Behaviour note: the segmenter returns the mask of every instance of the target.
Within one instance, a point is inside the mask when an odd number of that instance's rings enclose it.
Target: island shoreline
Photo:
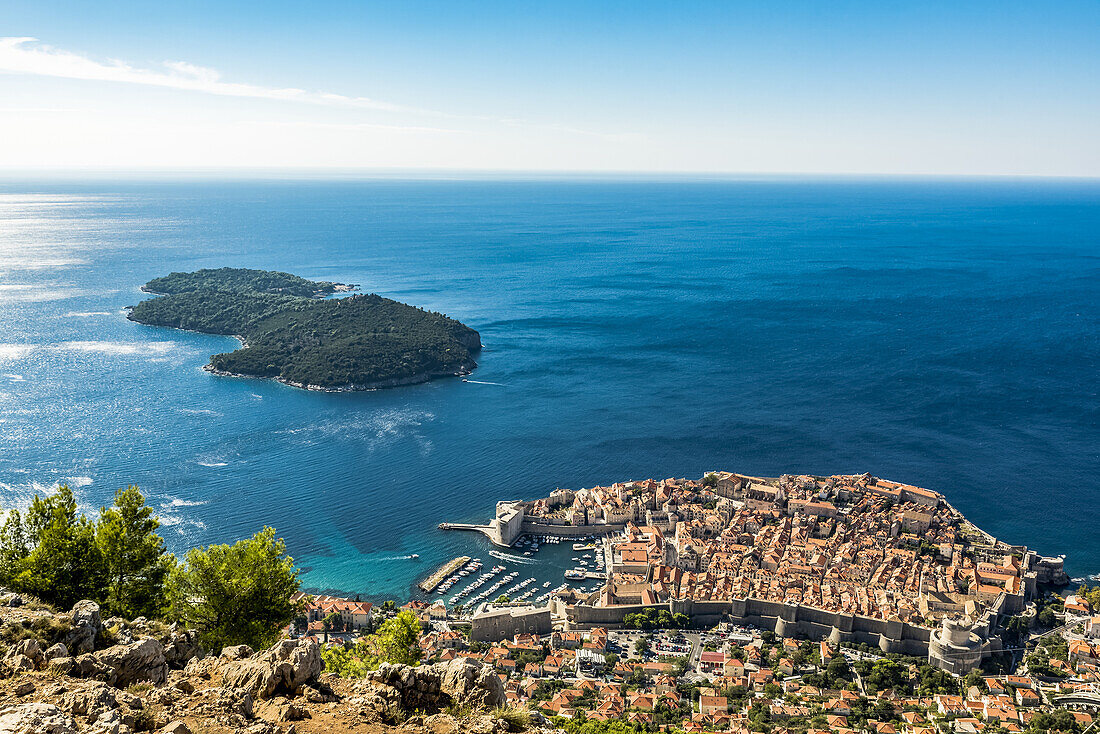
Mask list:
[[[269,380],[285,385],[314,392],[333,393],[364,392],[425,383],[436,379],[469,375],[477,365],[471,361],[458,366],[456,371],[420,373],[401,378],[394,378],[367,384],[354,384],[330,387],[297,382],[278,377],[268,377],[220,370],[209,363],[201,367],[206,372],[221,377]]]
[[[242,269],[226,268],[171,274],[139,286],[140,291],[155,297],[126,308],[128,320],[146,325],[236,338],[240,348],[211,355],[203,370],[217,376],[268,379],[293,387],[318,392],[340,393],[378,390],[425,383],[434,379],[468,375],[479,366],[473,356],[482,349],[479,333],[454,319],[374,294],[353,296],[349,299],[330,299],[326,296],[341,293],[352,294],[361,287],[357,284],[311,281],[285,273]],[[265,319],[291,313],[292,327],[301,331],[296,344],[281,335],[273,342],[269,333],[255,329],[246,312],[254,300],[282,295],[290,299],[264,315]],[[379,345],[394,342],[394,323],[403,319],[407,332],[397,331],[397,348],[364,354],[355,338],[376,339]],[[304,343],[303,355],[311,349],[324,356],[315,369],[287,370]],[[257,349],[276,350],[269,362],[253,363],[239,356],[254,345]],[[294,299],[317,304],[328,302],[333,305],[305,311],[294,305]],[[220,297],[211,301],[194,295],[205,289]],[[191,325],[206,323],[220,324],[220,328],[185,327],[189,316]],[[425,319],[429,329],[444,330],[425,342]],[[301,313],[314,314],[325,323],[311,324]],[[168,318],[155,316],[158,305],[169,309]],[[204,311],[213,308],[211,321],[205,321]],[[353,315],[340,323],[338,313],[349,313]],[[330,338],[337,342],[325,347]]]
[[[420,373],[403,378],[396,378],[369,384],[353,384],[345,386],[328,387],[308,384],[288,380],[278,377],[268,377],[228,371],[216,368],[209,362],[202,366],[202,370],[216,376],[247,379],[268,380],[289,386],[314,392],[332,393],[365,392],[396,387],[423,384],[432,380],[450,377],[462,377],[470,374],[479,365],[471,360],[456,365],[455,371]],[[206,336],[227,336],[240,342],[242,348],[248,348],[248,342],[240,335],[224,335],[177,327],[142,324],[144,326],[152,326]],[[125,310],[131,310],[134,306],[127,306]]]

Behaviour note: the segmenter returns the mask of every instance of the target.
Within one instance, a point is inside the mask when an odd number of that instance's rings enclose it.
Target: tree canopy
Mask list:
[[[202,269],[192,272],[176,272],[149,281],[143,288],[147,292],[166,295],[220,288],[235,290],[303,297],[311,297],[328,295],[352,287],[336,283],[310,280],[284,272],[225,267],[217,269]]]
[[[113,506],[101,508],[96,522],[80,513],[72,489],[62,484],[55,493],[46,496],[36,495],[25,513],[11,510],[0,534],[0,582],[14,590],[33,595],[55,607],[68,608],[82,599],[97,601],[109,614],[129,617],[162,615],[165,606],[164,584],[174,559],[166,550],[163,539],[158,535],[159,521],[136,486],[117,490]]]
[[[61,485],[53,494],[35,496],[26,511],[11,510],[0,532],[0,584],[20,593],[32,595],[53,606],[66,610],[84,598],[98,602],[107,616],[172,618],[198,630],[204,646],[213,647],[244,643],[258,648],[269,645],[300,610],[290,599],[299,588],[298,574],[283,542],[270,527],[232,545],[214,545],[190,550],[179,565],[158,533],[160,522],[136,485],[117,490],[112,506],[101,508],[95,521],[81,513],[70,486]]]
[[[17,510],[11,511],[0,534],[0,572],[6,585],[17,591],[32,594],[49,603],[66,609],[82,599],[102,600],[107,586],[107,565],[96,541],[96,525],[77,511],[77,503],[69,485],[61,485],[55,494],[44,497],[36,494],[24,516]]]
[[[658,609],[654,607],[647,607],[642,612],[625,614],[623,622],[625,627],[635,629],[645,630],[660,629],[676,629],[688,627],[691,621],[687,616],[681,613],[670,613],[668,609]]]
[[[114,507],[102,509],[96,532],[96,541],[106,567],[105,603],[112,613],[131,618],[140,616],[157,617],[165,611],[165,598],[164,585],[174,560],[166,551],[164,541],[157,533],[160,524],[137,487],[132,486],[116,491]]]
[[[281,628],[293,620],[300,608],[291,599],[299,587],[298,572],[286,551],[284,540],[276,538],[274,529],[267,527],[248,538],[229,545],[223,544],[191,549],[173,570],[167,584],[170,617],[197,630],[204,645],[212,649],[239,644],[247,644],[255,648],[266,647],[277,639]]]
[[[343,677],[362,677],[383,663],[414,665],[419,662],[422,652],[417,644],[420,632],[419,620],[411,611],[403,611],[381,624],[374,634],[364,637],[351,649],[343,647],[327,647],[322,653],[327,669]]]

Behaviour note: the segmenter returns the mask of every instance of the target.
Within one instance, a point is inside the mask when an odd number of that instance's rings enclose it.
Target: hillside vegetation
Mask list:
[[[290,274],[257,270],[223,268],[170,275],[150,281],[142,289],[162,295],[135,305],[128,318],[139,323],[238,336],[246,345],[233,352],[213,355],[209,368],[221,373],[277,379],[290,384],[328,389],[360,389],[422,382],[433,377],[467,372],[477,366],[470,353],[481,348],[479,333],[454,319],[372,294],[325,300],[321,297],[353,288],[339,284],[306,280]]]
[[[284,272],[236,268],[204,269],[189,273],[174,272],[169,275],[151,280],[142,289],[148,292],[165,295],[203,290],[228,290],[238,292],[249,291],[305,297],[323,296],[342,290],[347,290],[352,287],[330,282],[312,281]]]
[[[62,484],[53,494],[35,496],[26,511],[6,508],[6,519],[0,530],[0,587],[7,591],[31,595],[45,603],[65,609],[85,600],[96,603],[111,615],[180,622],[195,630],[204,645],[218,647],[245,643],[257,647],[271,644],[299,611],[299,605],[292,600],[299,587],[298,572],[271,527],[233,544],[190,549],[181,559],[169,554],[159,533],[160,522],[136,486],[118,490],[113,506],[101,508],[97,518],[80,512],[71,488]],[[0,641],[12,636],[0,627]],[[58,640],[42,639],[46,647]]]
[[[307,620],[296,567],[271,527],[231,544],[192,548],[179,558],[169,554],[159,533],[160,522],[136,486],[118,490],[113,504],[87,516],[79,510],[71,489],[63,484],[50,494],[36,494],[26,511],[8,507],[0,533],[0,734],[321,734],[507,734],[525,729],[535,734],[551,734],[544,718],[522,707],[508,708],[504,684],[490,665],[464,658],[421,665],[420,620],[410,611],[397,612],[392,601],[377,611],[353,648],[336,641],[323,647],[316,637],[288,637],[288,627],[305,628]]]

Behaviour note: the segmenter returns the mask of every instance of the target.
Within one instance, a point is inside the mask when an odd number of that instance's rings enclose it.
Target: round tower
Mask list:
[[[929,641],[928,660],[931,665],[955,674],[960,675],[980,666],[982,657],[984,640],[975,632],[972,624],[965,620],[945,618],[940,628],[933,633]]]

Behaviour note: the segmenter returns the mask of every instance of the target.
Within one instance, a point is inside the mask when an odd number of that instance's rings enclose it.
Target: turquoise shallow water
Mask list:
[[[0,501],[6,507],[25,504],[34,490],[70,480],[87,509],[106,503],[116,486],[137,482],[161,512],[173,548],[240,537],[267,523],[284,535],[310,587],[404,599],[420,574],[459,552],[487,557],[480,538],[437,531],[440,520],[484,520],[497,500],[632,478],[700,475],[716,467],[761,474],[864,471],[937,489],[988,531],[1050,554],[1066,553],[1073,574],[1100,572],[1100,537],[1095,520],[1100,475],[1100,185],[1094,182],[757,180],[733,182],[484,181],[480,182],[5,182],[0,187]],[[359,394],[311,394],[264,381],[217,378],[200,370],[210,354],[235,347],[235,340],[135,325],[120,310],[140,299],[139,284],[170,271],[223,265],[282,269],[308,277],[362,283],[367,290],[447,313],[480,330],[486,348],[471,379]],[[540,553],[536,577],[557,580],[572,551]]]

